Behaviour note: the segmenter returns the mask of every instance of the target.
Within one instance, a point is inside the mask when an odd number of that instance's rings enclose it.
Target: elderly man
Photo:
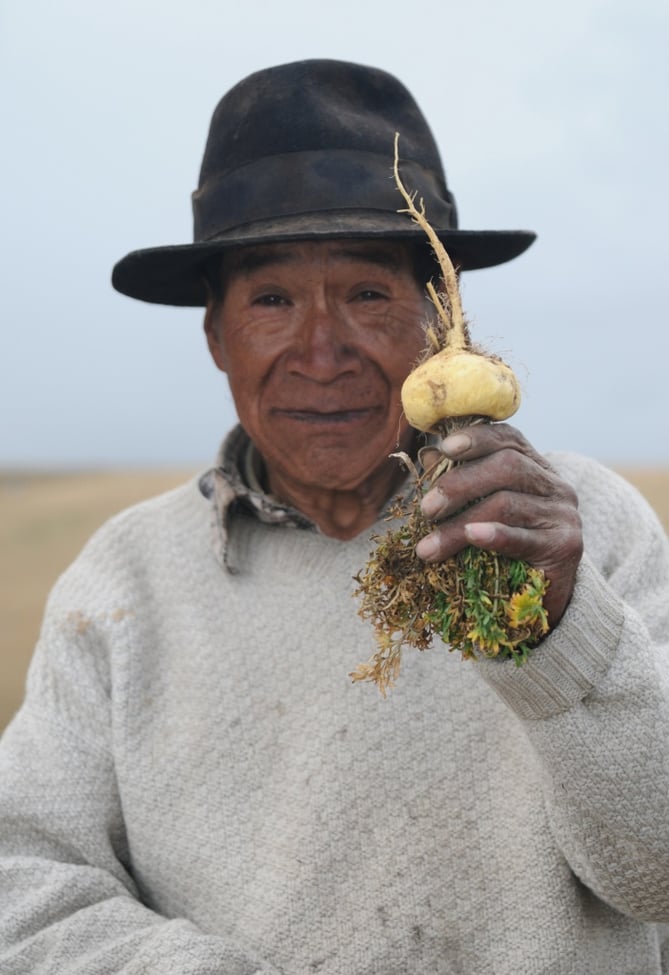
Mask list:
[[[463,663],[444,648],[407,656],[400,683],[387,700],[346,676],[374,648],[371,630],[355,613],[353,583],[391,499],[407,487],[392,452],[420,446],[401,414],[399,388],[421,349],[425,283],[436,270],[420,232],[403,214],[391,177],[393,132],[401,132],[401,167],[406,184],[423,196],[430,220],[461,271],[498,264],[519,255],[534,238],[527,232],[461,231],[430,130],[411,96],[395,78],[371,68],[330,61],[306,61],[257,72],[228,92],[214,113],[194,205],[195,243],[133,252],[114,268],[116,289],[145,301],[206,307],[204,330],[214,362],[228,377],[241,424],[227,436],[215,468],[183,488],[125,512],[98,532],[52,592],[23,707],[3,738],[0,756],[0,967],[3,973],[157,975],[389,975],[393,973],[662,973],[663,923],[669,921],[669,658],[669,551],[658,521],[632,488],[595,463],[573,455],[542,457],[509,424],[470,427],[440,444],[447,455],[472,462],[449,472],[424,499],[433,527],[417,547],[420,557],[439,562],[471,544],[527,559],[551,580],[546,604],[552,629],[522,668],[495,659]]]

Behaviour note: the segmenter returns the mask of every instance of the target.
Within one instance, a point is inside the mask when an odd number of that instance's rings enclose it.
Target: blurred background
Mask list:
[[[93,528],[109,513],[207,466],[235,415],[225,380],[208,360],[198,311],[145,305],[116,294],[108,282],[113,263],[131,249],[191,239],[190,192],[194,189],[211,113],[220,96],[242,77],[261,67],[303,58],[332,57],[377,65],[399,76],[412,91],[432,124],[465,229],[534,229],[540,237],[527,254],[509,265],[464,275],[463,297],[476,339],[507,358],[521,376],[526,397],[516,422],[540,450],[571,449],[589,454],[636,477],[659,511],[667,498],[669,384],[666,377],[669,292],[666,286],[668,203],[666,188],[669,7],[664,0],[572,0],[548,7],[531,0],[415,0],[411,3],[342,0],[331,9],[298,0],[231,3],[224,0],[121,0],[105,5],[76,0],[0,0],[0,104],[3,259],[0,263],[0,541],[2,545],[0,728],[17,704],[47,589]]]

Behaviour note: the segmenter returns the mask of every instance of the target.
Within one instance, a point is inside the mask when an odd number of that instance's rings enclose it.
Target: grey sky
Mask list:
[[[0,298],[0,466],[72,466],[99,464],[208,464],[235,416],[225,381],[208,360],[198,311],[153,307],[121,297],[108,284],[112,264],[131,249],[190,240],[190,203],[211,112],[222,93],[242,77],[261,67],[307,57],[332,57],[374,64],[398,75],[418,99],[433,127],[465,228],[534,229],[540,238],[527,254],[509,265],[465,275],[463,296],[476,338],[507,357],[522,378],[526,399],[515,421],[540,449],[576,449],[611,463],[669,464],[669,390],[667,197],[669,5],[663,0],[567,0],[551,6],[528,0],[340,2],[331,8],[307,2],[122,0],[109,5],[82,0],[0,0],[0,108],[3,253]]]

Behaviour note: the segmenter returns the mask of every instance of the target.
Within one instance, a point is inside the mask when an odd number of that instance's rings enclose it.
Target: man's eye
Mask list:
[[[288,304],[287,299],[281,295],[274,293],[268,293],[260,295],[253,299],[253,304],[265,307],[279,307]]]
[[[384,300],[387,296],[379,291],[372,289],[363,289],[354,296],[356,300],[364,302]]]

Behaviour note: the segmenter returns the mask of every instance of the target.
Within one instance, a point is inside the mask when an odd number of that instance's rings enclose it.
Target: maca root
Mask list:
[[[373,625],[377,648],[375,654],[349,674],[354,682],[373,681],[384,696],[399,677],[402,648],[428,649],[437,637],[467,660],[474,657],[510,659],[522,665],[549,628],[543,601],[549,582],[541,571],[521,561],[471,546],[441,564],[427,564],[415,554],[415,546],[432,528],[421,512],[420,499],[438,478],[455,465],[445,455],[421,475],[407,454],[396,454],[413,474],[413,489],[408,498],[397,498],[389,510],[389,520],[402,522],[382,536],[373,536],[376,546],[363,570],[356,576],[355,596],[360,599],[359,615]],[[425,286],[437,312],[436,321],[425,323],[426,351],[403,385],[402,402],[406,418],[416,429],[445,437],[462,426],[508,418],[519,408],[521,390],[513,372],[502,360],[473,345],[462,310],[457,275],[448,254],[426,217],[422,201],[418,208],[403,185],[399,173],[398,138],[396,134],[394,174],[397,185],[407,205],[404,211],[425,231],[439,265],[444,292],[438,293],[431,281]]]

